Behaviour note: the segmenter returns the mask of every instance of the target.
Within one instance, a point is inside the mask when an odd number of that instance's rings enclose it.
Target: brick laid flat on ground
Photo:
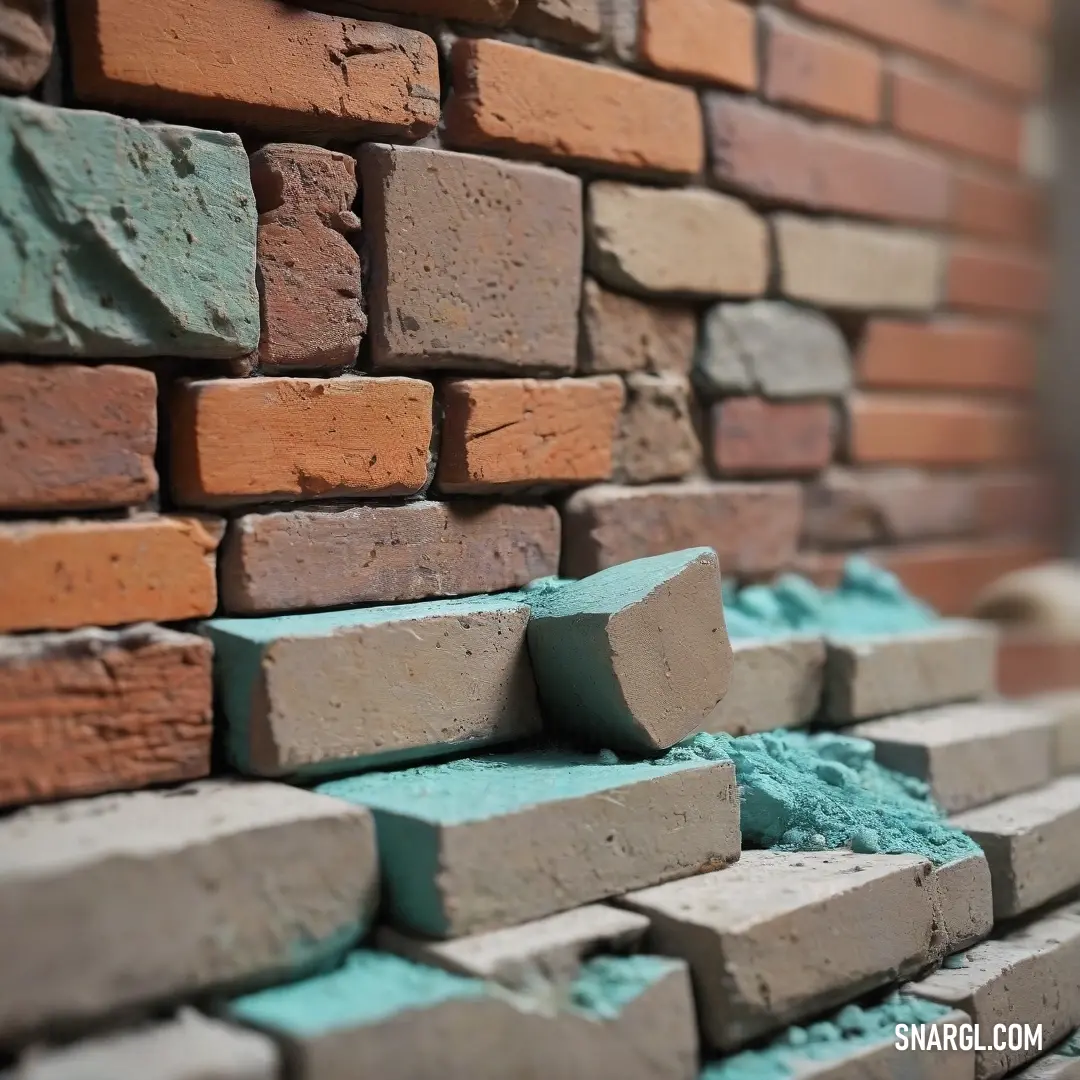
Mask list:
[[[816,473],[825,468],[832,459],[836,418],[832,404],[827,401],[771,402],[755,397],[726,398],[712,406],[712,466],[718,474],[751,476]]]
[[[444,140],[453,148],[497,151],[520,157],[603,164],[649,172],[694,175],[703,167],[705,155],[700,107],[694,89],[672,85],[625,71],[587,63],[496,40],[457,39],[451,51],[452,92],[446,107]]]
[[[859,855],[849,852],[783,854],[748,850],[731,868],[631,894],[620,901],[652,920],[645,948],[688,960],[693,971],[703,1042],[725,1052],[895,980],[898,973],[913,972],[928,960],[934,915],[931,893],[926,886],[931,866],[919,856]]]
[[[132,368],[108,365],[93,368],[76,365],[26,365],[8,361],[0,369],[0,413],[5,417],[0,432],[0,510],[15,511],[104,508],[142,503],[157,491],[158,479],[153,460],[157,436],[156,381],[152,373]]]
[[[395,772],[375,773],[320,785],[319,791],[371,809],[376,818],[388,921],[398,928],[444,939],[509,926],[734,861],[740,850],[739,809],[732,761],[678,753],[654,760],[621,762],[612,755],[584,755],[552,750],[467,758]]]
[[[985,853],[980,852],[934,868],[929,883],[934,902],[935,922],[932,946],[933,959],[956,953],[989,936],[994,927],[994,908],[991,872]]]
[[[220,524],[210,519],[143,514],[120,520],[21,522],[0,524],[0,562],[7,571],[0,579],[0,631],[63,630],[89,625],[109,626],[142,621],[172,621],[209,616],[218,604],[214,554],[222,537]]]
[[[267,776],[339,772],[443,753],[536,735],[541,721],[524,637],[530,609],[523,601],[497,597],[481,598],[262,619],[217,619],[203,625],[214,644],[216,677],[226,721],[226,742],[232,763],[245,773]]]
[[[433,387],[425,381],[403,378],[367,378],[348,375],[330,379],[278,377],[184,381],[174,388],[170,411],[172,492],[178,504],[193,506],[218,506],[263,500],[412,495],[427,484],[432,426]]]
[[[247,157],[237,135],[136,122],[92,111],[55,109],[23,99],[0,99],[0,186],[6,194],[0,237],[8,268],[0,281],[0,350],[17,353],[115,357],[155,355],[228,358],[244,356],[258,346],[259,310],[255,281],[256,212],[250,186]]]
[[[619,422],[614,452],[614,479],[620,482],[641,483],[680,479],[696,469],[702,458],[701,444],[694,424],[693,391],[688,376],[674,373],[655,374],[632,372],[625,376],[626,400]]]
[[[801,522],[801,488],[795,483],[716,483],[694,480],[679,484],[659,484],[636,487],[600,485],[573,494],[563,507],[564,544],[562,574],[578,578],[629,560],[699,546],[710,546],[718,553],[722,570],[745,573],[767,573],[790,565],[794,558]]]
[[[381,371],[450,367],[460,370],[528,370],[571,371],[575,364],[583,234],[580,180],[544,167],[431,149],[368,144],[360,149],[364,229],[370,267],[366,286],[373,365]]]
[[[733,0],[640,0],[639,53],[647,65],[667,75],[691,81],[703,80],[752,91],[757,85],[758,69],[754,15],[751,9]]]
[[[1053,774],[1052,757],[1054,733],[1053,717],[1044,709],[996,702],[945,706],[861,724],[851,730],[852,735],[870,740],[875,746],[875,758],[885,767],[926,781],[935,800],[948,812],[964,811],[1048,783]]]
[[[258,361],[263,371],[327,369],[339,370],[352,366],[367,325],[361,299],[361,259],[347,237],[357,235],[362,223],[351,211],[357,192],[355,159],[345,154],[297,144],[270,144],[251,156],[251,180],[259,213],[257,278],[263,319]]]
[[[403,505],[338,507],[243,515],[232,522],[221,553],[221,597],[225,612],[246,615],[374,602],[396,602],[510,589],[558,572],[561,524],[555,508],[538,505],[494,504],[457,500],[452,504],[422,501]]]
[[[417,138],[426,134],[438,123],[440,87],[436,43],[425,34],[384,24],[339,18],[293,7],[278,0],[232,0],[223,8],[219,0],[167,0],[151,5],[125,0],[86,0],[73,8],[71,20],[72,66],[76,95],[85,100],[281,133],[351,139],[384,135]]]
[[[565,583],[548,591],[536,588],[524,594],[533,612],[527,630],[529,651],[547,718],[568,733],[575,743],[639,753],[666,749],[699,731],[729,690],[733,661],[725,624],[718,558],[710,548],[695,548],[612,567],[581,581]]]
[[[824,717],[829,723],[840,724],[952,702],[988,697],[995,691],[997,634],[990,624],[952,619],[930,630],[898,634],[828,638]]]
[[[374,830],[371,816],[356,807],[281,785],[206,780],[175,791],[107,796],[20,811],[0,822],[0,942],[5,960],[0,977],[0,1038],[5,1041],[90,1020],[231,985],[285,977],[335,957],[366,929],[374,910],[378,890]]]
[[[759,296],[765,291],[769,272],[768,230],[762,217],[733,197],[702,189],[666,190],[602,181],[589,185],[587,205],[588,266],[596,276],[617,289],[645,295],[703,296]]]
[[[464,379],[447,381],[441,389],[443,412],[436,482],[442,492],[471,493],[596,482],[610,478],[613,469],[615,436],[625,394],[624,385],[616,375],[586,378],[550,379]]]
[[[24,92],[30,90],[45,76],[51,60],[55,38],[51,0],[0,0],[0,90]]]
[[[113,631],[91,629],[62,634],[0,637],[0,739],[5,749],[0,761],[0,806],[194,779],[209,775],[211,728],[211,647],[198,637],[146,624]]]
[[[1080,857],[1077,850],[1077,838],[1080,834],[1080,775],[1058,778],[1039,790],[1017,795],[955,817],[952,822],[969,834],[986,852],[993,878],[995,918],[1006,919],[1031,911],[1080,884]]]
[[[975,946],[966,953],[964,966],[941,969],[928,978],[905,988],[908,993],[963,1010],[984,1033],[993,1032],[995,1024],[1042,1024],[1042,1047],[1052,1047],[1080,1023],[1080,905],[1075,903],[1052,912],[1001,937]],[[1032,1045],[1016,1050],[993,1050],[993,1035],[985,1037],[981,1040],[992,1048],[976,1050],[976,1080],[992,1080],[1036,1058],[1042,1051]]]

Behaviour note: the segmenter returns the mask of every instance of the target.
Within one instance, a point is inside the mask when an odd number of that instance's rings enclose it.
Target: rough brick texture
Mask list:
[[[957,231],[990,240],[1027,245],[1036,245],[1045,240],[1049,215],[1048,197],[1045,190],[1028,181],[1001,177],[987,171],[975,170],[957,170],[953,180],[953,207],[950,224]]]
[[[579,179],[544,167],[427,149],[368,144],[360,151],[365,239],[370,265],[367,296],[371,327],[371,354],[376,370],[445,367],[485,370],[572,370],[575,360],[581,269],[582,227],[581,188]]]
[[[834,440],[834,407],[828,402],[771,402],[755,397],[726,399],[712,407],[712,464],[718,474],[750,476],[815,473],[826,467],[831,460]]]
[[[439,118],[439,77],[436,43],[424,34],[383,24],[344,19],[301,9],[277,0],[167,0],[149,4],[136,0],[85,0],[69,7],[74,85],[80,98],[94,102],[309,137],[357,138],[390,135],[419,138],[434,128]]]
[[[365,4],[357,0],[345,0],[345,2],[354,2],[356,7],[390,13],[448,18],[494,26],[504,26],[513,16],[519,5],[519,0],[371,0]]]
[[[604,0],[521,0],[513,21],[513,28],[527,34],[574,46],[592,46],[599,42],[603,32]]]
[[[407,378],[368,378],[349,375],[331,379],[277,377],[236,380],[224,379],[181,383],[174,391],[171,410],[172,491],[178,503],[191,506],[231,504],[261,500],[406,495],[417,493],[427,482],[432,426],[433,387],[429,383]]]
[[[339,370],[352,366],[367,324],[361,301],[361,259],[346,237],[356,234],[362,223],[351,211],[357,192],[355,160],[347,155],[299,144],[278,144],[265,147],[251,157],[251,179],[259,215],[256,274],[263,319],[258,361],[264,371],[315,369]]]
[[[5,523],[0,528],[0,563],[6,570],[0,581],[0,631],[74,628],[90,625],[109,626],[141,621],[173,621],[212,615],[217,601],[214,556],[221,534],[215,522],[187,517],[159,517],[148,514],[120,520]]]
[[[22,92],[31,90],[44,76],[50,63],[55,37],[52,12],[52,0],[0,0],[0,90]]]
[[[120,366],[31,365],[9,362],[0,367],[0,510],[25,512],[113,507],[144,502],[157,490],[158,479],[153,460],[157,432],[156,381],[152,373]]]
[[[619,423],[615,451],[615,479],[621,482],[644,483],[682,478],[695,469],[701,461],[701,445],[692,420],[692,391],[689,379],[684,375],[672,373],[652,374],[637,372],[626,376],[626,403]]]
[[[641,59],[656,70],[677,78],[729,85],[744,90],[754,90],[757,84],[758,72],[753,9],[735,0],[641,0],[639,46]]]
[[[758,574],[770,573],[792,562],[800,528],[802,508],[800,487],[792,483],[754,484],[695,482],[629,487],[602,485],[574,494],[566,503],[563,514],[564,541],[561,571],[566,576],[581,577],[632,559],[699,546],[712,547],[718,554],[723,571]]]
[[[446,107],[445,140],[452,147],[506,152],[518,156],[594,163],[673,174],[696,174],[705,162],[700,110],[695,91],[626,72],[573,60],[499,41],[458,39],[452,49],[453,93]]]
[[[962,310],[1025,316],[1038,316],[1044,314],[1048,307],[1051,287],[1049,269],[1045,259],[1024,251],[985,246],[974,243],[959,242],[953,245],[949,257],[946,278],[946,300],[949,306]]]
[[[477,379],[450,380],[440,393],[444,411],[436,481],[441,491],[471,493],[542,486],[590,483],[611,477],[616,426],[624,397],[624,385],[615,375],[589,378],[546,380],[522,379],[481,380]]]
[[[0,807],[199,778],[209,774],[211,729],[211,647],[204,638],[143,624],[120,631],[88,630],[0,639],[0,737],[5,749],[0,761]]]

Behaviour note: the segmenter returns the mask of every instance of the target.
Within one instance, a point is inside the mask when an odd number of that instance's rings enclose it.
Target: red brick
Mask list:
[[[1006,179],[983,173],[958,170],[953,179],[953,208],[951,224],[956,231],[974,236],[1024,245],[1037,245],[1045,239],[1049,209],[1043,189],[1027,181]]]
[[[890,75],[890,117],[893,127],[902,134],[952,150],[972,155],[1017,170],[1020,166],[1023,132],[1023,114],[1020,109],[991,99],[956,82],[938,77],[912,65],[901,62],[893,65]]]
[[[837,34],[814,29],[767,8],[761,14],[765,70],[763,78],[763,96],[776,103],[874,125],[882,119],[884,78],[882,58],[876,50]]]
[[[676,77],[722,84],[746,90],[755,90],[758,79],[754,16],[750,8],[733,0],[640,0],[639,49],[641,58],[653,68]]]
[[[1061,537],[1066,503],[1062,489],[1050,472],[1011,472],[982,475],[974,481],[979,532],[989,536],[1026,536],[1046,539]]]
[[[943,466],[986,464],[1009,464],[1031,460],[1035,452],[1034,415],[1029,409],[967,400],[910,395],[862,394],[849,398],[850,452],[852,461],[861,464],[885,464]]]
[[[495,26],[502,26],[508,23],[518,6],[518,0],[375,0],[362,6],[381,12],[446,18]]]
[[[824,469],[832,458],[834,439],[834,416],[831,402],[771,402],[755,397],[737,398],[720,401],[712,407],[712,464],[718,474],[751,476],[813,473]]]
[[[1050,28],[1052,13],[1052,0],[975,0],[976,8],[1011,21],[1024,28],[1039,33],[1046,31]]]
[[[999,644],[997,681],[999,693],[1008,697],[1026,697],[1050,692],[1080,688],[1080,640],[1067,639],[1023,631],[1008,631],[1003,633]]]
[[[954,309],[1025,316],[1040,316],[1046,312],[1049,304],[1051,283],[1048,265],[1044,259],[1021,250],[999,248],[958,241],[950,250],[946,276],[946,303]]]
[[[178,504],[190,506],[215,506],[262,500],[405,495],[418,493],[427,483],[432,426],[433,386],[415,379],[344,376],[335,379],[285,378],[222,379],[185,382],[176,387],[171,405],[172,491]]]
[[[0,632],[118,625],[143,621],[173,621],[209,616],[215,611],[217,596],[214,553],[222,536],[219,523],[204,519],[144,514],[121,520],[26,522],[0,524],[0,563],[6,570],[0,577]]]
[[[463,379],[447,381],[442,390],[444,412],[436,482],[442,491],[475,493],[501,489],[588,483],[608,478],[612,473],[614,440],[624,397],[623,382],[614,375],[588,378],[543,380],[529,379]]]
[[[23,364],[10,362],[0,365],[0,511],[62,510],[116,507],[144,502],[157,491],[158,479],[153,460],[157,431],[155,375],[138,369],[107,365],[93,368],[66,364]]]
[[[45,76],[51,60],[55,38],[51,0],[0,0],[0,90],[24,92],[31,90]]]
[[[439,118],[439,79],[436,43],[425,34],[392,26],[324,15],[275,0],[81,0],[68,9],[73,76],[77,95],[85,101],[274,132],[295,132],[307,137],[366,138],[387,135],[419,138],[434,128]]]
[[[930,152],[891,137],[814,122],[778,110],[749,98],[714,93],[705,96],[705,110],[712,174],[723,186],[773,202],[890,220],[926,223],[945,222],[950,212],[950,176],[948,168]]]
[[[454,148],[503,151],[521,157],[606,164],[626,168],[690,175],[698,173],[704,164],[704,144],[699,103],[695,91],[611,68],[570,59],[492,39],[458,39],[452,49],[453,93],[446,107],[444,142]]]
[[[946,389],[975,391],[1028,392],[1034,389],[1037,372],[1037,342],[1032,334],[1016,326],[953,318],[923,323],[886,319],[871,319],[863,338],[857,360],[858,383],[861,387],[883,389]]]
[[[147,624],[113,632],[94,629],[64,633],[0,638],[0,781],[0,806],[88,795],[195,779],[209,775],[212,726],[211,645],[206,639]]]
[[[1045,57],[1039,45],[1007,26],[939,0],[790,0],[792,6],[802,13],[856,32],[873,40],[904,49],[951,66],[1008,90],[1031,96],[1037,95],[1043,86]]]

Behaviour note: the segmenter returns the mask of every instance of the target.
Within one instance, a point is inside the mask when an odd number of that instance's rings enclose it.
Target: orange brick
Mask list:
[[[955,231],[988,239],[1034,246],[1045,239],[1048,208],[1044,191],[1030,182],[1001,178],[983,173],[958,170],[953,180],[953,209],[951,223]]]
[[[0,563],[6,570],[0,577],[0,632],[118,625],[143,621],[173,621],[210,616],[215,610],[217,598],[214,555],[221,538],[221,524],[207,519],[143,514],[120,520],[25,522],[0,524]]]
[[[570,59],[492,39],[476,40],[458,39],[452,49],[453,93],[446,107],[445,143],[454,148],[506,151],[518,157],[589,162],[678,174],[697,174],[704,165],[704,142],[699,102],[695,91],[615,69]]]
[[[433,387],[416,379],[345,376],[338,378],[270,378],[206,380],[182,383],[175,391],[171,408],[172,490],[181,505],[222,505],[256,500],[377,496],[416,494],[427,482],[432,423]]]
[[[950,171],[933,153],[888,136],[817,123],[770,107],[750,98],[714,93],[706,95],[704,104],[712,174],[723,186],[768,200],[816,209],[906,222],[937,223],[946,221],[950,210]]]
[[[826,468],[832,457],[834,438],[834,416],[830,402],[770,402],[760,398],[728,398],[712,407],[712,446],[714,467],[719,474],[752,476],[791,473],[796,474],[814,473]]]
[[[1026,536],[1046,539],[1060,537],[1063,525],[1065,501],[1062,489],[1050,472],[1021,472],[995,473],[980,476],[975,480],[976,510],[980,534],[990,536]]]
[[[957,399],[907,395],[869,394],[853,396],[849,401],[850,449],[852,461],[861,464],[934,465],[963,465],[1024,462],[1032,458],[1034,451],[1034,417],[1029,409]]]
[[[1024,28],[1039,33],[1044,32],[1050,28],[1052,11],[1052,0],[976,0],[976,8],[1011,21]]]
[[[210,120],[244,128],[346,139],[384,135],[420,137],[434,128],[439,118],[440,87],[436,44],[428,35],[388,25],[333,17],[274,0],[80,0],[68,10],[73,76],[77,95],[83,100],[191,119]]]
[[[979,244],[962,242],[953,245],[949,257],[946,275],[946,302],[952,308],[981,312],[995,312],[1025,316],[1041,316],[1048,309],[1051,285],[1049,269],[1045,260],[1023,251],[987,247]]]
[[[437,476],[440,489],[447,492],[482,492],[497,489],[589,483],[608,478],[612,474],[614,439],[624,396],[623,381],[614,375],[588,378],[544,380],[528,379],[464,379],[447,381],[442,395],[445,409]]]
[[[1037,346],[1033,335],[1016,326],[960,319],[941,319],[925,323],[886,319],[872,319],[867,327],[858,356],[857,368],[859,385],[868,388],[891,389],[945,389],[1014,392],[1028,392],[1034,389],[1037,371]]]
[[[761,13],[764,43],[765,70],[763,78],[763,93],[766,98],[777,103],[870,124],[876,123],[883,117],[883,60],[876,50],[836,34],[812,29],[771,9]]]
[[[999,644],[997,681],[999,693],[1008,697],[1026,697],[1046,693],[1080,688],[1080,641],[1017,630],[1003,633]]]
[[[1039,44],[1005,25],[939,0],[791,0],[792,6],[802,13],[856,32],[873,40],[898,47],[943,63],[1011,91],[1030,96],[1037,95],[1042,88],[1045,72],[1045,56]]]
[[[746,90],[754,90],[758,79],[754,16],[750,8],[733,0],[641,0],[639,46],[642,59],[653,68],[673,76],[722,84]]]
[[[953,81],[938,77],[907,63],[895,63],[890,72],[891,123],[902,134],[1012,168],[1020,168],[1024,115],[1019,109],[990,99]]]

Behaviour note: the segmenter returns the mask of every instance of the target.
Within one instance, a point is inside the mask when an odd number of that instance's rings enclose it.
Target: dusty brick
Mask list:
[[[759,296],[765,291],[769,270],[768,236],[765,221],[739,200],[707,190],[665,190],[632,186],[613,182],[596,182],[589,186],[587,213],[588,241],[587,262],[591,270],[609,285],[636,293],[699,296]]]
[[[953,207],[950,223],[959,232],[991,240],[1035,246],[1045,240],[1049,209],[1045,190],[1030,181],[1007,179],[982,171],[958,170],[953,177]]]
[[[858,394],[848,400],[850,456],[853,462],[861,464],[945,465],[1006,464],[1030,461],[1035,453],[1034,415],[1028,409],[961,399],[881,394]]]
[[[697,331],[695,311],[688,307],[652,304],[604,288],[589,277],[583,284],[578,361],[579,370],[587,374],[640,371],[681,374],[689,373],[693,360]]]
[[[542,486],[589,483],[611,477],[615,435],[624,397],[623,383],[614,375],[588,378],[548,380],[520,379],[464,379],[447,381],[441,392],[444,414],[436,481],[441,491],[471,493]]]
[[[72,69],[76,92],[84,100],[101,103],[304,136],[355,139],[391,135],[415,139],[432,131],[439,119],[439,81],[437,48],[430,36],[393,26],[328,16],[272,0],[164,0],[149,5],[138,0],[84,0],[69,11]]]
[[[395,377],[369,378],[347,375],[332,379],[282,377],[185,381],[174,388],[170,413],[172,491],[177,503],[190,506],[225,505],[262,500],[417,494],[427,483],[432,427],[433,386],[425,381]]]
[[[638,42],[640,26],[640,0],[603,0],[606,28],[610,41],[610,48],[615,58],[628,65],[635,65],[638,61]]]
[[[1061,535],[1066,503],[1062,488],[1053,475],[1039,472],[1006,472],[980,475],[974,484],[978,530],[982,535],[997,536],[1028,536],[1049,538]]]
[[[1050,300],[1051,280],[1049,267],[1045,259],[1021,250],[1004,249],[957,241],[950,251],[946,275],[945,300],[950,307],[978,312],[1000,313],[1024,316],[1041,316],[1047,311]]]
[[[157,433],[156,380],[148,371],[109,365],[93,368],[74,365],[28,365],[8,362],[0,366],[0,510],[9,511],[61,510],[120,506],[143,502],[157,491],[158,479],[153,460]]]
[[[509,22],[519,5],[519,0],[344,0],[345,4],[352,1],[358,8],[390,13],[439,17],[501,27]],[[343,0],[338,0],[338,7],[343,6]]]
[[[5,748],[0,763],[0,807],[201,778],[209,774],[211,729],[211,647],[205,639],[147,624],[116,631],[92,629],[64,633],[0,638],[0,740]]]
[[[403,505],[336,507],[244,515],[232,521],[221,554],[221,591],[224,610],[233,614],[254,614],[379,602],[398,602],[512,589],[558,572],[560,520],[553,507],[476,503],[459,499],[451,504],[421,501]]]
[[[928,322],[911,322],[888,319],[872,319],[868,324],[858,353],[857,368],[859,386],[882,389],[948,389],[972,391],[1029,391],[1034,388],[1037,371],[1037,342],[1031,333],[1017,326],[955,318],[943,318]]]
[[[1023,113],[1018,108],[991,100],[987,96],[903,62],[896,62],[891,66],[889,93],[891,122],[894,128],[905,135],[1014,169],[1019,168],[1023,120]]]
[[[882,118],[884,77],[882,58],[876,50],[852,40],[812,28],[772,9],[764,9],[759,18],[763,33],[764,73],[762,83],[763,96],[772,102],[874,125]]]
[[[34,522],[6,523],[0,527],[0,562],[7,571],[0,579],[0,632],[45,629],[62,630],[91,625],[109,626],[142,621],[173,621],[212,615],[217,601],[214,554],[221,537],[220,525],[208,519],[141,514],[121,520]]]
[[[574,369],[581,276],[582,217],[580,180],[539,166],[427,149],[368,144],[360,150],[365,240],[370,262],[367,296],[371,327],[371,354],[376,370],[428,369],[448,366],[456,369],[568,371]]]
[[[565,539],[561,572],[569,577],[583,577],[607,567],[638,558],[700,546],[712,547],[718,554],[723,572],[764,574],[791,564],[801,524],[801,490],[796,483],[716,483],[693,480],[682,483],[631,487],[600,485],[572,495],[563,508],[563,526]]]
[[[644,483],[681,478],[693,471],[701,461],[702,452],[691,414],[692,388],[685,375],[633,373],[626,377],[626,403],[619,421],[614,454],[614,476],[619,482]]]
[[[586,46],[600,42],[603,30],[603,15],[602,0],[520,0],[512,26],[523,33],[571,45]]]
[[[1001,694],[1012,697],[1026,697],[1034,694],[1055,691],[1069,691],[1080,688],[1080,641],[1063,638],[1038,632],[1006,630],[1001,637],[998,655],[998,686]]]
[[[352,366],[367,324],[361,301],[361,258],[346,238],[360,230],[360,220],[351,209],[357,193],[356,164],[352,157],[316,147],[291,144],[267,145],[251,157],[251,179],[259,215],[256,277],[261,303],[262,327],[258,358],[263,370],[324,369],[339,370]]]
[[[925,310],[934,307],[939,299],[942,252],[938,241],[915,233],[838,221],[820,221],[779,213],[772,218],[781,272],[781,290],[790,298],[827,307],[858,309]]]
[[[755,476],[762,475],[815,473],[825,468],[831,460],[834,442],[834,412],[830,402],[771,402],[758,397],[728,398],[712,406],[712,465],[718,474]]]
[[[950,177],[948,167],[930,152],[887,135],[815,122],[776,109],[750,98],[713,93],[705,94],[704,105],[712,176],[723,186],[770,201],[903,222],[942,223],[950,212]]]
[[[444,139],[454,148],[503,151],[518,156],[605,164],[625,168],[686,175],[698,174],[704,163],[704,142],[698,98],[692,89],[663,83],[632,73],[570,59],[500,41],[458,39],[454,44],[451,57],[453,92],[446,106]]]
[[[759,80],[753,11],[744,4],[728,0],[641,0],[639,39],[640,57],[652,68],[680,78],[728,85],[745,90],[754,90]]]
[[[0,90],[25,92],[31,90],[44,76],[50,64],[55,38],[51,0],[0,0]]]

